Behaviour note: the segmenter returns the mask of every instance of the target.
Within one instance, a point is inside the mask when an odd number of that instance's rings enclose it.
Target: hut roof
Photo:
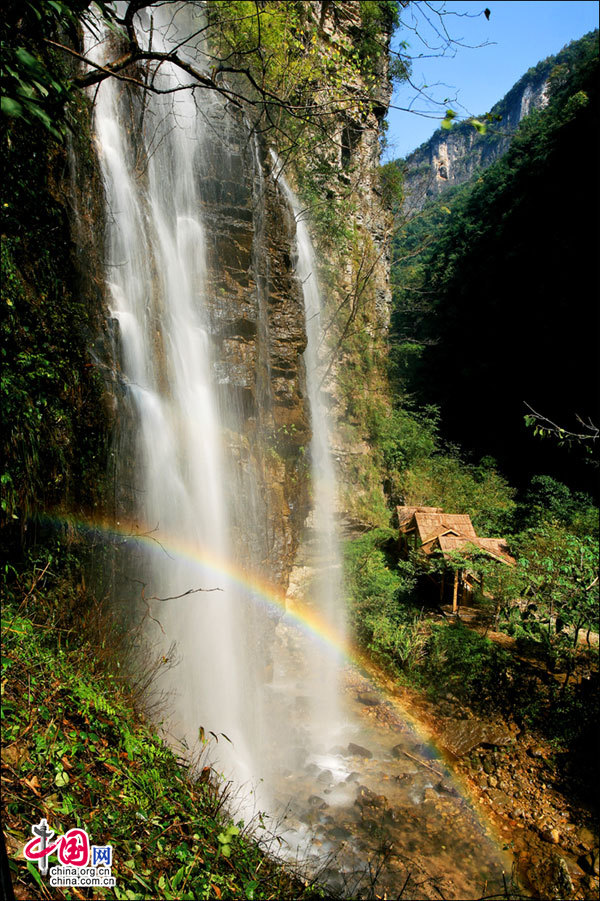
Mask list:
[[[397,506],[397,512],[399,525],[401,526],[409,522],[417,512],[424,513],[443,513],[442,508],[437,507],[417,506]]]
[[[428,556],[438,549],[445,555],[456,551],[460,551],[466,548],[477,548],[509,565],[513,565],[515,561],[509,552],[506,542],[501,538],[486,538],[459,536],[448,532],[433,537],[421,547],[422,551]]]
[[[420,540],[424,543],[444,533],[451,532],[460,537],[476,539],[476,533],[469,516],[465,514],[449,514],[441,512],[416,512],[414,517]]]
[[[400,531],[409,532],[415,529],[421,542],[421,551],[428,556],[438,549],[445,554],[464,549],[469,545],[474,546],[511,566],[516,560],[510,555],[506,541],[502,538],[481,538],[477,536],[469,515],[463,514],[448,514],[438,507],[399,506],[397,509]]]
[[[514,565],[515,559],[509,552],[508,543],[502,538],[478,538],[478,544],[482,546],[487,551],[510,565]]]

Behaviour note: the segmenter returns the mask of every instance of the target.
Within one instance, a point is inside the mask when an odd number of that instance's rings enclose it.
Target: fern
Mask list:
[[[92,686],[84,682],[78,682],[73,685],[73,689],[74,693],[83,704],[88,712],[92,708],[100,713],[115,717],[117,715],[117,711],[107,699],[105,695]]]

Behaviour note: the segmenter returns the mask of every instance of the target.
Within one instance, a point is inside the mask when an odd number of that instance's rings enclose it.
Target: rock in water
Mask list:
[[[347,748],[347,755],[352,756],[357,756],[366,758],[370,760],[373,756],[371,751],[357,744],[350,742]]]
[[[328,785],[332,783],[333,777],[331,771],[327,770],[322,770],[317,778],[317,782],[326,784]]]
[[[362,808],[366,806],[383,809],[387,808],[389,805],[387,798],[383,795],[378,795],[365,786],[361,784],[358,788],[355,804]]]
[[[568,899],[572,898],[574,891],[573,883],[565,860],[561,857],[555,856],[553,863],[552,879],[553,899]]]

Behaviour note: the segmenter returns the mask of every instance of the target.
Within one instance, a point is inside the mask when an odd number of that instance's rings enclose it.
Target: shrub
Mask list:
[[[511,657],[509,653],[495,645],[489,640],[458,622],[449,626],[438,624],[432,624],[422,667],[418,679],[427,686],[429,692],[434,696],[449,690],[463,700],[491,703],[495,703],[511,683],[510,671]]]
[[[412,561],[395,561],[392,551],[395,541],[394,533],[388,529],[375,529],[349,543],[346,549],[346,571],[351,623],[355,637],[374,657],[398,670],[410,668],[417,660],[424,644],[424,639],[419,629],[420,615],[413,603],[413,593],[416,583],[417,568]]]

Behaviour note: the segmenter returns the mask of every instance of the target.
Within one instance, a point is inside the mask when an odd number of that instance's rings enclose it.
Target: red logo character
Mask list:
[[[89,861],[90,847],[87,832],[81,829],[75,828],[71,828],[59,841],[59,845],[57,855],[60,862],[64,865],[78,867],[86,867]]]

